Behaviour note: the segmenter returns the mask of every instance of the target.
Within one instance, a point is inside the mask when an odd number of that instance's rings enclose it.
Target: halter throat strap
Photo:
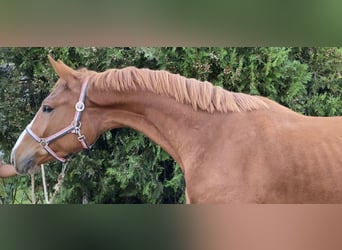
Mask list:
[[[85,108],[85,102],[86,94],[88,86],[88,78],[82,84],[81,92],[78,101],[75,105],[75,113],[74,118],[70,125],[63,129],[48,137],[44,138],[40,137],[35,133],[32,130],[29,126],[25,127],[26,132],[38,143],[52,156],[57,160],[64,163],[68,160],[66,158],[58,156],[56,152],[48,146],[50,143],[70,133],[77,135],[77,139],[81,144],[84,149],[91,149],[91,146],[87,143],[85,135],[81,131],[81,119],[82,113]]]

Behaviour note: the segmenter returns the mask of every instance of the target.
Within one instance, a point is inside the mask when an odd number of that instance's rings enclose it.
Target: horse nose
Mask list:
[[[26,130],[24,130],[19,137],[12,150],[11,155],[11,163],[15,168],[15,169],[19,175],[20,174],[24,175],[29,173],[30,169],[34,168],[36,164],[36,161],[34,155],[35,150],[32,146],[31,144],[27,144],[27,141],[23,146],[23,142],[27,133],[26,134]]]
[[[27,157],[13,164],[15,168],[18,173],[24,175],[29,173],[29,170],[34,168],[36,164],[36,163],[35,159],[31,157]]]

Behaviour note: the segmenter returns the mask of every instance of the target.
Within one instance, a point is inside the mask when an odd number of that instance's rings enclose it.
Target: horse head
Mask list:
[[[89,118],[92,111],[91,102],[86,98],[89,78],[91,75],[91,71],[84,72],[74,70],[66,65],[61,61],[56,61],[49,56],[49,60],[52,66],[59,78],[49,96],[45,98],[35,116],[31,122],[21,134],[12,150],[11,157],[12,163],[19,174],[26,174],[31,173],[42,164],[55,159],[65,163],[67,156],[84,148],[89,148],[95,141],[99,135],[95,132],[96,120]]]

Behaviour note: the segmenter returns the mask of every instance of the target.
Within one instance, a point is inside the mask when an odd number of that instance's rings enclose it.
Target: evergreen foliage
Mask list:
[[[342,48],[280,48],[276,47],[258,48],[185,48],[180,47],[164,48],[53,48],[45,47],[43,48],[0,48],[0,153],[5,162],[9,162],[10,151],[19,135],[35,114],[44,98],[48,95],[57,78],[47,59],[47,54],[52,54],[54,58],[62,60],[73,68],[85,67],[92,70],[101,71],[111,68],[121,68],[127,66],[145,67],[153,69],[163,69],[189,77],[208,81],[232,91],[266,96],[302,114],[318,116],[334,116],[342,114],[342,81],[341,77],[342,65]],[[61,203],[184,203],[184,179],[179,167],[169,155],[142,134],[127,128],[105,132],[96,143],[91,153],[84,152],[76,154],[68,166],[63,189],[56,202]],[[0,180],[0,203],[30,203],[30,178],[20,176]],[[61,167],[58,163],[46,164],[48,188],[51,193]],[[41,180],[37,174],[38,200],[41,204],[43,200]]]

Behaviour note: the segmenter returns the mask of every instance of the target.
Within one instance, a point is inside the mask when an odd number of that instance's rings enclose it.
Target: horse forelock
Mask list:
[[[230,112],[239,112],[256,110],[262,108],[269,107],[266,103],[257,97],[246,94],[232,92],[225,90],[219,86],[215,86],[209,82],[184,77],[178,74],[174,74],[164,70],[139,69],[135,67],[127,67],[122,69],[112,69],[99,73],[92,74],[95,72],[89,71],[88,73],[83,71],[82,74],[87,74],[91,74],[91,83],[93,88],[103,91],[113,91],[120,92],[142,90],[173,98],[178,102],[185,104],[191,105],[195,110],[200,109],[211,113],[216,111],[225,113]]]

